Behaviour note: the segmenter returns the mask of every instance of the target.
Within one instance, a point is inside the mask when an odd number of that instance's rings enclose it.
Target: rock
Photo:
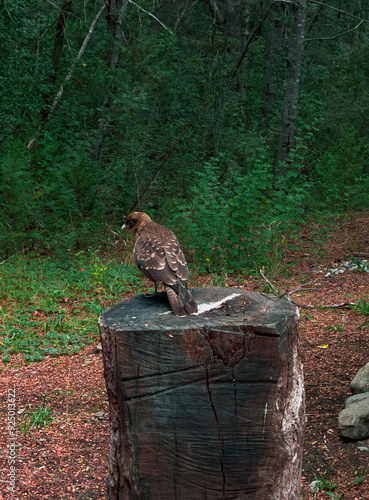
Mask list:
[[[320,489],[321,481],[317,480],[314,480],[309,486],[310,490],[314,493],[317,493]]]
[[[357,264],[353,263],[351,263],[346,267],[351,270],[355,270],[359,268],[358,267]]]
[[[359,441],[358,440],[357,445],[363,447],[367,447],[369,446],[369,442],[368,442],[369,440],[365,440],[363,441]]]
[[[369,363],[368,363],[360,369],[358,371],[355,376],[350,385],[350,389],[353,394],[357,394],[369,392]]]
[[[346,400],[345,407],[346,408],[351,404],[356,403],[358,402],[366,399],[369,398],[369,392],[365,392],[365,393],[356,394],[352,396],[351,396]]]
[[[348,398],[345,409],[340,412],[338,419],[338,428],[340,436],[345,439],[357,441],[365,439],[369,437],[369,392]]]
[[[100,354],[102,351],[102,346],[101,342],[98,344],[97,344],[93,352],[95,354]]]
[[[343,262],[343,264],[339,266],[341,267],[336,267],[328,269],[329,268],[325,269],[326,275],[325,273],[325,277],[329,277],[333,275],[338,275],[348,271],[360,270],[364,272],[369,272],[369,270],[367,266],[367,260],[362,260],[356,259],[355,262],[347,261]],[[340,259],[336,259],[335,262],[336,265],[340,263]]]

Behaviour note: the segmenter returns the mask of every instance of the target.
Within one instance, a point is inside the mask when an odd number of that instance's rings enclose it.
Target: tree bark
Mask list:
[[[107,31],[112,35],[112,46],[109,64],[110,70],[114,70],[118,65],[122,40],[122,24],[123,18],[129,4],[129,0],[109,0],[107,3]],[[93,157],[93,161],[99,161],[100,158],[106,131],[111,121],[109,117],[109,109],[111,106],[111,94],[114,90],[114,85],[107,83],[104,90],[104,95],[102,105],[101,119],[100,119],[95,142]]]
[[[284,20],[283,22],[284,6],[279,2],[274,2],[270,9],[268,19],[268,25],[266,37],[264,63],[263,77],[262,98],[261,111],[264,118],[264,126],[268,129],[275,116],[275,108],[278,91],[278,73],[281,62],[281,53],[283,45]]]
[[[283,107],[282,112],[279,144],[275,169],[275,178],[285,177],[288,172],[288,163],[292,146],[293,146],[296,128],[296,122],[298,107],[299,86],[300,82],[303,56],[303,46],[305,38],[305,29],[307,0],[295,0],[292,5],[291,30],[287,60],[287,66],[285,79]]]
[[[208,307],[202,314],[179,319],[172,314],[164,294],[150,298],[136,296],[129,298],[107,310],[100,316],[99,325],[104,357],[104,372],[110,407],[109,477],[107,483],[109,500],[224,500],[229,499],[300,500],[302,451],[305,420],[303,374],[298,352],[298,313],[294,306],[276,298],[239,289],[219,288],[191,289],[200,311]],[[210,307],[219,301],[219,308]]]
[[[215,26],[224,33],[226,38],[230,38],[239,40],[239,64],[237,69],[238,83],[238,89],[240,94],[241,100],[245,100],[246,96],[246,88],[244,78],[247,61],[247,52],[245,49],[248,43],[249,35],[250,0],[206,0],[213,17]]]
[[[100,10],[96,15],[93,21],[90,26],[89,30],[79,51],[75,60],[72,64],[63,82],[60,86],[58,92],[53,101],[50,111],[47,116],[45,121],[50,121],[53,113],[57,107],[63,95],[65,85],[68,83],[72,76],[76,65],[84,53],[91,37],[95,28],[97,22],[103,11],[106,7],[106,4],[104,3]],[[27,146],[27,149],[31,149],[33,146],[38,136],[38,132],[36,132],[30,140]]]
[[[65,35],[67,21],[70,15],[72,8],[72,0],[63,0],[63,2],[57,23],[53,49],[51,59],[52,57],[53,72],[50,78],[53,84],[56,82],[57,76],[59,69]]]

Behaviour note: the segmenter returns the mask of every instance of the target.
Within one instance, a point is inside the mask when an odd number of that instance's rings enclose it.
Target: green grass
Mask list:
[[[45,395],[42,405],[33,412],[29,414],[24,417],[22,423],[21,421],[20,427],[21,431],[26,435],[30,429],[39,427],[45,428],[51,425],[54,419],[52,416],[50,406],[46,404],[46,397]]]
[[[0,353],[4,363],[10,361],[12,353],[23,353],[26,363],[41,360],[47,355],[73,354],[88,344],[98,341],[98,332],[97,323],[99,314],[114,303],[124,298],[128,292],[142,293],[143,289],[142,281],[135,266],[127,263],[123,264],[100,255],[96,252],[81,252],[62,261],[50,256],[43,256],[36,254],[14,256],[0,265]]]
[[[361,299],[358,302],[354,309],[356,310],[356,312],[362,315],[367,316],[369,315],[369,302],[366,301]],[[369,325],[369,321],[368,319],[359,325],[359,328],[364,326],[368,326]]]

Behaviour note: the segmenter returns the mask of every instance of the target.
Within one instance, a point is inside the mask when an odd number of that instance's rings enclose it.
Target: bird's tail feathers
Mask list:
[[[170,304],[175,315],[179,316],[183,316],[187,314],[196,314],[198,311],[197,305],[193,297],[187,287],[187,282],[178,278],[176,283],[173,285],[165,285],[165,287]]]
[[[180,303],[182,307],[184,306],[186,302],[187,292],[188,290],[186,281],[182,280],[181,278],[177,277],[177,279],[176,283],[172,285],[167,285],[169,286],[175,291],[179,298]]]
[[[172,286],[168,285],[165,285],[165,288],[170,305],[173,312],[176,316],[182,317],[187,315],[187,314],[182,304],[181,304],[179,295]]]
[[[185,311],[189,314],[197,314],[198,312],[198,308],[196,303],[193,297],[188,289],[186,291],[186,300],[184,306]]]

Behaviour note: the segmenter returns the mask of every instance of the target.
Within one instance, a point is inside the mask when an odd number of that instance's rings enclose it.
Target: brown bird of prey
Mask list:
[[[198,309],[196,303],[187,287],[187,281],[189,277],[189,272],[186,261],[177,239],[172,231],[156,223],[146,214],[142,212],[134,212],[127,217],[122,228],[130,230],[135,236],[134,257],[137,266],[149,280],[155,283],[155,293],[157,290],[157,283],[163,283],[173,312],[177,316],[183,317],[187,314],[196,314]]]

